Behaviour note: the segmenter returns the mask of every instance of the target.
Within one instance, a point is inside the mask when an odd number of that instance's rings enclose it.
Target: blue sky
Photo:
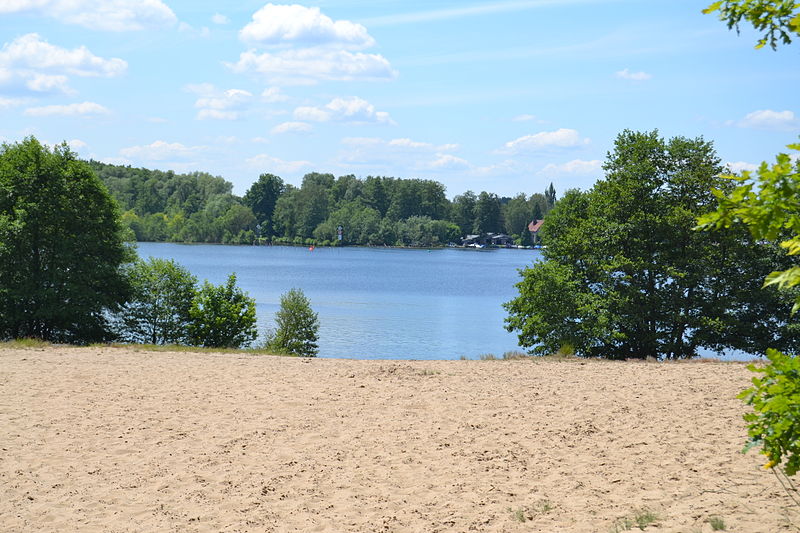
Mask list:
[[[571,187],[589,188],[602,174],[601,164],[619,131],[659,129],[664,136],[702,136],[714,142],[721,158],[736,170],[751,168],[796,141],[800,130],[798,43],[778,50],[755,50],[756,35],[745,27],[739,37],[714,16],[700,14],[708,2],[675,0],[512,0],[496,2],[441,2],[328,0],[301,4],[159,0],[2,0],[0,8],[0,140],[13,143],[30,134],[49,144],[66,140],[82,157],[149,168],[212,172],[234,182],[234,193],[243,194],[260,173],[272,172],[297,185],[305,172],[426,178],[443,181],[450,197],[470,189],[507,195],[540,192],[552,181],[559,193]]]

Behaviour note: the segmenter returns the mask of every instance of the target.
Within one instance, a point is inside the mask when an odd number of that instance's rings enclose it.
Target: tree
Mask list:
[[[479,234],[492,233],[498,233],[502,231],[502,221],[500,201],[496,194],[483,191],[479,194],[475,208],[475,213],[474,232]]]
[[[189,315],[191,319],[189,334],[191,344],[207,347],[220,347],[237,348],[249,344],[257,337],[256,322],[256,302],[236,285],[236,275],[231,273],[225,285],[216,286],[205,281],[193,300]]]
[[[800,36],[800,4],[793,0],[721,0],[713,3],[702,12],[706,14],[719,11],[720,20],[725,21],[729,29],[735,28],[738,34],[740,23],[744,20],[750,22],[755,29],[763,33],[756,46],[757,49],[769,44],[774,51],[780,42],[786,45],[791,44],[793,36]]]
[[[196,278],[183,267],[171,260],[151,258],[147,261],[138,260],[131,268],[128,274],[133,290],[131,298],[124,306],[116,319],[118,334],[126,342],[157,344],[186,344],[189,339],[190,312],[196,291]]]
[[[471,233],[474,227],[475,221],[475,209],[477,201],[477,197],[473,191],[469,190],[462,194],[454,197],[451,209],[451,220],[459,226],[462,236],[466,235]]]
[[[800,254],[800,222],[797,217],[800,186],[800,159],[793,164],[788,154],[779,154],[775,165],[762,163],[755,174],[745,171],[741,177],[726,176],[741,184],[730,190],[714,190],[719,202],[716,210],[700,218],[698,229],[727,228],[737,224],[744,224],[756,240],[780,240],[780,246],[787,251],[789,257]],[[776,349],[767,349],[766,354],[770,363],[763,368],[749,367],[753,371],[765,374],[763,378],[753,377],[753,386],[738,396],[754,409],[744,417],[748,424],[749,441],[745,450],[759,445],[769,460],[764,466],[769,469],[781,464],[785,476],[793,476],[800,468],[800,404],[797,399],[800,388],[800,363],[796,355],[788,355]],[[787,0],[729,0],[714,3],[703,12],[721,11],[720,18],[728,23],[729,28],[736,27],[743,18],[752,23],[756,30],[767,32],[755,48],[761,48],[768,42],[776,50],[778,39],[785,44],[791,43],[791,34],[800,35],[800,4]],[[765,279],[764,287],[795,291],[793,314],[800,308],[800,293],[795,289],[800,283],[800,270],[795,261],[787,268],[772,271]],[[800,150],[800,144],[789,145],[789,150]]]
[[[701,347],[717,351],[737,349],[756,354],[776,342],[785,347],[800,346],[800,334],[785,320],[791,306],[790,298],[778,291],[758,291],[758,280],[781,263],[782,257],[774,245],[758,243],[739,227],[711,233],[692,232],[696,217],[716,203],[710,188],[727,186],[712,144],[701,139],[674,138],[666,141],[655,132],[641,133],[626,131],[619,135],[605,164],[606,176],[590,192],[568,191],[546,218],[542,230],[549,247],[543,253],[545,261],[523,271],[519,297],[506,304],[508,330],[519,332],[521,346],[530,347],[533,353],[546,353],[570,343],[579,355],[618,359],[654,356],[672,359],[693,357]]]
[[[258,180],[248,190],[243,198],[245,205],[251,208],[257,220],[262,226],[262,235],[268,237],[274,236],[273,216],[276,204],[279,198],[286,188],[283,181],[280,177],[266,173],[260,175]]]
[[[556,192],[554,187],[552,183],[551,183],[544,193],[547,203],[547,208],[550,209],[555,205],[556,201]]]
[[[122,267],[136,256],[124,243],[117,206],[107,190],[85,162],[80,161],[65,143],[50,150],[31,136],[20,142],[0,146],[0,338],[33,337],[55,342],[85,343],[109,340],[111,334],[107,319],[128,297],[130,289]]]
[[[267,348],[280,353],[287,353],[292,355],[308,357],[315,357],[318,352],[318,337],[319,323],[317,313],[313,312],[309,301],[301,289],[292,289],[281,296],[279,310],[274,317],[277,327],[275,331],[268,335]]]

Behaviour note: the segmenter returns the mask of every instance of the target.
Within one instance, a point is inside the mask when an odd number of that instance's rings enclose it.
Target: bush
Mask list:
[[[786,461],[783,467],[786,475],[793,476],[800,468],[800,426],[797,422],[800,418],[800,360],[770,348],[766,354],[771,363],[761,368],[751,365],[750,370],[763,374],[763,377],[754,377],[752,387],[742,392],[738,397],[753,407],[754,412],[746,414],[744,418],[748,423],[749,441],[744,451],[757,446],[762,446],[762,452],[769,459],[764,468],[770,468]]]
[[[206,281],[195,296],[190,311],[191,322],[189,329],[191,344],[207,347],[216,347],[237,348],[251,343],[257,337],[256,322],[256,301],[236,286],[236,275],[231,273],[225,285],[216,286]]]
[[[183,267],[171,260],[151,258],[147,261],[137,261],[129,270],[128,277],[133,289],[133,296],[124,306],[117,317],[116,324],[117,333],[122,340],[129,342],[155,344],[182,344],[188,341],[190,320],[190,312],[196,291],[196,278]]]
[[[308,357],[315,357],[318,352],[318,333],[319,325],[318,316],[311,308],[309,301],[301,289],[293,289],[281,296],[280,305],[280,310],[276,313],[275,318],[277,329],[268,335],[267,348],[276,352]]]

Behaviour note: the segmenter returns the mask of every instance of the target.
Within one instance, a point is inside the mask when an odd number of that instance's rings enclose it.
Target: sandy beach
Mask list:
[[[751,373],[740,363],[668,363],[577,361],[377,361],[285,358],[227,354],[148,352],[128,348],[0,348],[0,530],[7,532],[58,531],[105,532],[221,531],[430,532],[598,532],[640,530],[632,520],[646,509],[658,518],[644,530],[691,533],[712,531],[710,517],[723,520],[727,532],[796,531],[800,516],[758,453],[742,454],[745,408],[735,395],[748,385]]]

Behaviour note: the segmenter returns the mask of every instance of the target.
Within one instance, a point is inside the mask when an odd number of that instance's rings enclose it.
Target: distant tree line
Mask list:
[[[504,233],[512,236],[518,244],[531,244],[527,226],[530,221],[543,218],[555,204],[556,192],[552,184],[543,192],[527,196],[524,192],[510,198],[483,191],[479,194],[468,191],[450,200],[446,197],[444,184],[431,180],[368,176],[364,180],[351,175],[335,177],[331,174],[311,173],[304,176],[300,187],[285,183],[281,177],[268,173],[262,174],[241,199],[232,193],[232,184],[222,178],[199,172],[183,174],[89,161],[90,166],[106,185],[121,207],[123,225],[140,241],[204,242],[249,244],[259,241],[281,243],[330,245],[338,243],[338,226],[342,227],[342,245],[436,246],[458,241],[467,234]]]

